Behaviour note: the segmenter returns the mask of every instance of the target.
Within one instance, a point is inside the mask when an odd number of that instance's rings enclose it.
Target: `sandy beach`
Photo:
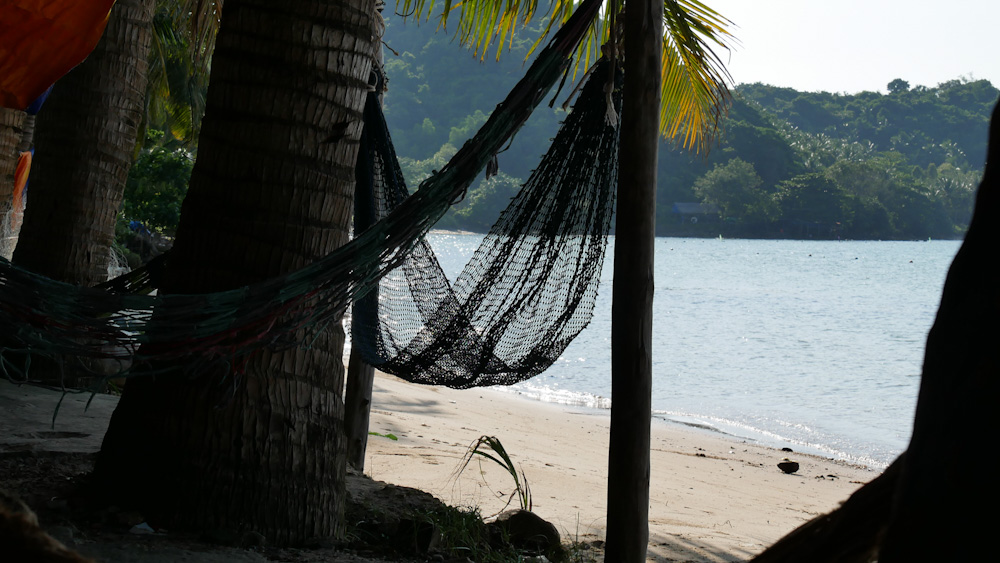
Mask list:
[[[527,479],[532,494],[534,511],[557,526],[565,541],[603,541],[605,526],[607,455],[609,412],[540,402],[495,389],[454,390],[410,384],[380,373],[376,378],[370,431],[398,438],[373,435],[369,440],[365,473],[380,481],[422,489],[455,506],[477,507],[485,518],[503,510],[512,485],[511,477],[490,462],[473,462],[459,478],[455,473],[470,444],[483,435],[497,436]],[[810,518],[834,508],[862,484],[877,476],[877,472],[813,456],[784,452],[673,424],[653,422],[649,560],[654,561],[744,561]],[[85,411],[88,394],[66,396],[53,429],[50,425],[58,392],[0,382],[0,453],[42,455],[46,452],[97,452],[118,398],[99,394]],[[802,465],[796,474],[785,475],[775,465],[786,456]]]
[[[566,539],[603,539],[606,519],[606,488],[609,412],[538,402],[496,389],[454,390],[410,384],[390,376],[380,375],[376,378],[370,431],[395,435],[399,440],[370,436],[364,471],[376,479],[425,490],[454,505],[478,507],[485,517],[502,510],[513,485],[511,478],[491,462],[473,463],[458,479],[454,474],[468,448],[480,435],[495,435],[524,473],[531,488],[535,513],[554,523]],[[813,456],[771,449],[684,426],[654,420],[652,432],[650,530],[649,560],[656,561],[744,561],[812,517],[834,509],[860,486],[878,475],[875,471]],[[785,456],[801,464],[796,474],[785,474],[776,466]]]

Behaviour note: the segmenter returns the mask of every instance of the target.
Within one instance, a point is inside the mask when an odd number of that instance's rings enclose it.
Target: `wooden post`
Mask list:
[[[347,464],[358,472],[364,472],[365,458],[370,421],[370,415],[374,378],[374,367],[366,363],[353,343],[349,358],[345,394],[345,431],[347,439]],[[374,200],[359,201],[356,189],[355,200],[355,232],[361,232],[369,227],[375,222],[374,213]],[[384,53],[379,40],[376,50],[375,59],[379,64],[379,73],[383,73]],[[356,181],[371,184],[372,180],[367,173],[356,173]],[[384,83],[384,76],[376,80],[376,87],[381,88]],[[383,2],[377,9],[381,14],[384,6]],[[379,91],[379,102],[382,103],[383,93]],[[366,188],[365,193],[371,194],[370,188]]]
[[[660,88],[660,65],[662,46],[662,0],[631,0],[627,6],[624,29],[625,49],[623,101],[615,249],[612,316],[612,400],[609,463],[606,560],[624,563],[645,561],[647,552],[650,466],[651,383],[652,377],[651,349],[656,175]]]
[[[345,402],[345,431],[347,435],[347,464],[359,472],[363,472],[364,468],[367,443],[374,376],[374,368],[362,360],[357,350],[352,347],[348,366]]]

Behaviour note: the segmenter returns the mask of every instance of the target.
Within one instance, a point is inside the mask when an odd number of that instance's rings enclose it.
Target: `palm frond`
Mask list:
[[[211,56],[214,51],[215,39],[218,33],[224,1],[220,0],[182,0],[173,4],[171,12],[180,27],[186,28],[189,34],[188,48],[193,65],[198,72],[208,73],[210,66]]]
[[[197,143],[198,127],[205,105],[205,97],[211,58],[219,25],[223,0],[183,0],[179,1],[158,0],[153,26],[153,42],[150,54],[147,93],[147,114],[144,120],[144,127],[153,124],[171,134],[172,138],[190,145]]]
[[[697,0],[664,0],[664,48],[661,61],[662,69],[660,126],[665,137],[682,141],[684,148],[707,151],[728,108],[730,96],[729,87],[733,80],[715,49],[729,49],[729,44],[735,40],[727,28],[733,23]]]
[[[662,60],[660,128],[666,138],[676,140],[689,149],[706,153],[715,136],[722,118],[728,109],[732,80],[718,51],[728,50],[735,39],[729,30],[733,23],[698,0],[664,0],[664,34]],[[458,18],[456,36],[461,44],[471,47],[482,60],[492,46],[497,43],[496,56],[500,57],[505,44],[509,47],[518,28],[527,25],[538,11],[538,0],[444,0],[438,28],[446,29],[450,18]],[[619,34],[616,28],[626,0],[606,0],[602,18],[595,18],[575,55],[574,79],[583,70],[589,68],[603,55],[602,46],[616,42]],[[549,35],[569,18],[578,4],[573,0],[550,0],[549,8],[544,13],[548,21],[542,33],[529,51],[529,56]],[[415,19],[429,19],[436,8],[434,0],[397,0],[397,12]]]
[[[512,460],[499,439],[494,436],[483,435],[479,438],[469,447],[453,475],[454,480],[458,478],[476,456],[490,460],[502,468],[512,477],[515,490],[508,495],[506,509],[517,495],[521,509],[531,511],[533,506],[530,488],[523,470],[519,473]]]
[[[505,45],[510,48],[516,29],[529,23],[534,16],[537,9],[538,0],[464,0],[456,3],[451,0],[444,0],[439,22],[439,29],[446,29],[450,19],[457,18],[456,36],[462,44],[471,47],[476,55],[484,60],[492,46],[497,43],[496,55],[498,59]],[[396,13],[417,20],[428,20],[435,11],[436,4],[435,0],[397,0]]]

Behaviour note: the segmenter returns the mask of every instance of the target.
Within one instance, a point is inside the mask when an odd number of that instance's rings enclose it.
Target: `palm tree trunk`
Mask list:
[[[18,156],[18,146],[21,139],[25,114],[23,110],[0,107],[0,202],[5,202],[12,195],[14,175]]]
[[[14,188],[14,176],[18,160],[18,147],[22,134],[22,128],[25,112],[21,110],[0,107],[0,254],[9,258],[13,243],[9,238],[9,232],[8,224]]]
[[[627,563],[645,561],[648,539],[652,365],[651,352],[653,285],[653,249],[655,233],[655,210],[658,122],[660,94],[660,57],[663,42],[662,17],[663,3],[656,0],[634,1],[628,3],[625,15],[625,60],[616,229],[612,315],[612,402],[609,458],[606,560]]]
[[[351,0],[332,4],[316,0],[273,3],[268,0],[227,1],[217,44],[197,158],[163,289],[167,292],[198,293],[236,287],[298,269],[347,241],[353,197],[354,170],[371,61],[374,6],[372,0]],[[132,504],[170,526],[192,528],[230,539],[249,532],[262,535],[272,544],[298,544],[311,538],[336,537],[343,532],[344,483],[346,470],[343,425],[343,330],[338,322],[305,347],[254,354],[241,369],[214,368],[198,381],[180,376],[130,379],[112,420],[97,463],[96,476]]]
[[[106,280],[116,217],[136,145],[137,127],[143,115],[148,53],[154,0],[118,0],[112,10],[103,36],[89,57],[57,83],[39,115],[35,139],[36,153],[32,168],[31,192],[13,262],[27,269],[60,281],[89,286]]]

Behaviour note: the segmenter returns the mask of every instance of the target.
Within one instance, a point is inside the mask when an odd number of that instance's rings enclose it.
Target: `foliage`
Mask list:
[[[702,222],[695,227],[670,215],[674,202],[721,202],[724,195],[705,191],[706,176],[737,158],[751,167],[761,181],[755,192],[775,194],[780,184],[803,174],[821,174],[839,186],[847,200],[838,202],[843,221],[812,236],[845,236],[855,238],[916,238],[961,236],[966,228],[984,162],[989,115],[999,91],[988,82],[958,79],[931,88],[892,82],[889,95],[869,91],[856,94],[809,93],[759,84],[741,85],[722,127],[718,145],[707,155],[695,156],[667,141],[660,144],[657,195],[658,233],[704,236],[795,236],[782,226],[789,221],[775,199],[738,211],[719,205],[731,220],[725,223]],[[431,26],[403,25],[398,18],[389,18],[385,39],[398,56],[387,50],[385,67],[390,81],[384,108],[401,166],[412,191],[421,180],[440,168],[475,131],[523,73],[522,62],[548,22],[538,17],[505,41],[509,56],[499,61],[469,57]],[[471,186],[466,197],[443,218],[438,227],[486,232],[523,179],[528,177],[547,147],[565,113],[557,102],[554,109],[539,108],[499,157],[501,176]],[[152,194],[158,194],[160,212],[180,203],[179,171],[170,164],[167,153],[176,149],[176,134],[156,135],[174,122],[164,123],[149,134],[127,197],[126,212],[149,206]],[[154,223],[169,232],[170,220],[158,211]],[[137,180],[174,188],[135,189]],[[177,197],[169,206],[162,198]]]
[[[991,106],[999,92],[986,82],[956,80],[931,88],[917,86],[888,95],[870,92],[853,95],[803,92],[758,84],[740,86],[721,131],[718,145],[707,155],[695,156],[669,142],[661,142],[658,155],[657,220],[659,235],[785,237],[795,235],[775,198],[739,212],[720,205],[730,222],[682,222],[670,213],[675,202],[722,201],[720,193],[705,199],[706,191],[696,192],[696,181],[737,158],[751,166],[762,182],[755,191],[774,195],[781,183],[804,174],[822,174],[840,187],[846,200],[838,201],[841,224],[813,230],[812,236],[845,236],[855,238],[916,238],[961,236],[968,222],[985,155],[986,132]],[[434,170],[440,170],[455,151],[471,135],[522,74],[519,56],[525,56],[531,44],[518,38],[542,31],[537,20],[507,44],[513,57],[485,61],[463,56],[458,48],[426,26],[403,25],[390,19],[386,39],[399,56],[387,54],[386,67],[390,80],[384,108],[401,164],[411,189]],[[443,218],[438,227],[484,232],[496,219],[520,180],[528,177],[553,136],[563,111],[540,108],[498,158],[505,177],[471,186],[466,197]],[[911,98],[921,103],[899,104]]]
[[[532,503],[530,489],[523,471],[519,474],[511,459],[500,441],[497,437],[483,435],[471,445],[464,456],[456,473],[456,477],[462,473],[476,456],[492,461],[504,469],[513,479],[515,489],[509,496],[507,502],[508,506],[515,496],[518,497],[520,508],[528,511],[532,510]]]
[[[733,23],[698,0],[663,0],[663,49],[661,57],[661,96],[660,129],[668,139],[681,139],[685,148],[707,151],[728,105],[731,78],[723,62],[714,49],[728,50],[733,38],[728,29]],[[484,60],[491,45],[497,41],[497,60],[505,46],[511,51],[515,43],[521,43],[516,30],[529,27],[538,10],[538,0],[469,0],[455,3],[445,0],[442,11],[436,17],[444,29],[452,17],[457,18],[455,36],[461,44],[471,46]],[[603,15],[592,23],[575,56],[577,63],[576,73],[589,67],[605,52],[620,53],[620,22],[625,6],[624,0],[604,0]],[[579,4],[571,0],[554,0],[544,15],[544,28],[530,31],[537,38],[527,52],[529,56],[551,31],[567,20]],[[435,13],[436,3],[432,0],[397,0],[398,12],[409,14],[414,20],[428,19]]]
[[[773,206],[774,200],[769,193],[761,189],[762,179],[756,172],[753,165],[737,157],[723,164],[716,164],[713,169],[694,182],[694,193],[703,201],[718,206],[724,217],[732,217],[740,220],[755,221],[767,220],[774,215]]]
[[[833,225],[848,223],[850,218],[849,198],[841,187],[824,175],[817,173],[807,173],[784,181],[780,183],[774,196],[780,210],[782,218],[789,221]]]
[[[123,206],[121,216],[126,221],[139,221],[149,229],[172,234],[179,220],[181,203],[186,193],[195,158],[189,151],[176,143],[161,145],[151,143],[149,147],[141,150],[138,160],[133,164],[126,183]],[[162,137],[162,132],[150,129],[147,134],[153,138]]]
[[[461,225],[463,229],[479,232],[487,232],[497,220],[500,215],[520,189],[522,181],[501,172],[497,175],[482,181],[478,186],[469,189],[465,200],[452,208],[450,218],[456,226]]]
[[[149,78],[147,83],[145,127],[154,128],[169,134],[171,140],[180,140],[192,148],[197,141],[199,126],[204,111],[210,64],[222,8],[223,0],[184,0],[177,2],[158,0],[153,22],[153,39],[149,57]]]
[[[460,560],[465,560],[502,563],[521,560],[520,554],[508,543],[497,545],[492,542],[479,510],[445,507],[427,516],[440,530],[441,542],[439,549]]]
[[[743,85],[738,89],[741,96],[760,105],[763,109],[808,134],[821,134],[847,141],[870,142],[876,152],[896,151],[904,155],[914,166],[925,167],[932,162],[938,165],[947,162],[959,168],[980,168],[985,160],[987,135],[990,112],[1000,91],[986,80],[955,79],[931,88],[921,86],[905,89],[896,81],[890,82],[892,92],[888,95],[870,92],[856,94],[802,93],[791,89],[757,84]]]

